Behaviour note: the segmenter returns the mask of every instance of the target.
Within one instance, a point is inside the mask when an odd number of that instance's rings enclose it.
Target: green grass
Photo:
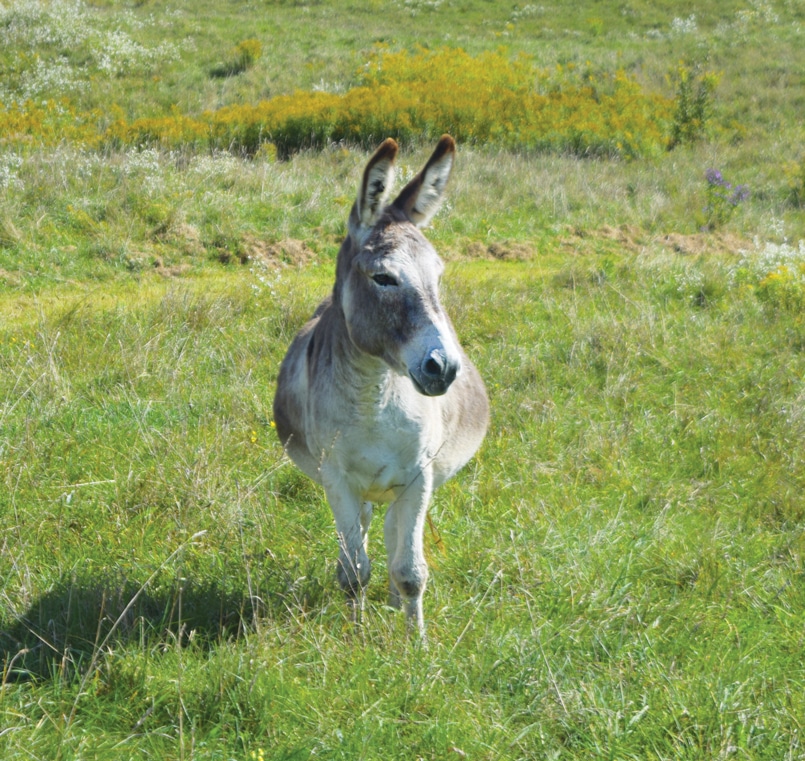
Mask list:
[[[434,570],[426,605],[432,645],[425,653],[405,641],[402,622],[383,606],[383,552],[375,538],[376,574],[369,620],[361,637],[351,632],[333,576],[335,543],[324,496],[285,462],[270,430],[270,388],[282,348],[326,284],[328,273],[285,273],[269,293],[251,273],[136,289],[120,285],[113,298],[91,300],[72,291],[3,335],[4,404],[4,653],[18,656],[3,688],[4,758],[29,750],[38,758],[166,757],[241,758],[262,747],[269,757],[443,757],[454,746],[475,757],[706,757],[733,747],[754,758],[783,758],[795,739],[804,696],[800,663],[803,599],[801,349],[805,335],[800,314],[770,313],[747,287],[725,287],[701,305],[675,260],[624,257],[608,276],[608,254],[554,273],[535,263],[452,264],[447,276],[447,302],[489,384],[494,416],[489,438],[473,465],[438,494],[431,513],[446,553],[429,537]]]
[[[648,87],[674,94],[665,77],[685,57],[722,72],[708,138],[659,156],[627,162],[510,153],[461,145],[447,204],[427,234],[448,261],[443,299],[489,388],[493,417],[488,437],[474,461],[435,495],[426,541],[432,572],[424,603],[430,648],[406,639],[402,618],[385,606],[385,560],[379,523],[370,539],[374,567],[366,624],[356,633],[335,580],[336,542],[325,495],[286,460],[272,430],[271,405],[278,364],[293,335],[331,285],[335,256],[367,154],[348,145],[276,160],[144,151],[107,152],[0,147],[0,754],[8,760],[231,759],[802,759],[805,583],[805,317],[805,225],[784,167],[801,161],[803,85],[796,68],[804,12],[794,3],[609,3],[545,6],[445,0],[429,3],[214,3],[72,5],[92,34],[82,41],[0,44],[4,96],[30,86],[35,51],[49,66],[62,57],[60,87],[87,109],[115,102],[130,116],[217,107],[313,86],[348,87],[372,46],[459,45],[474,53],[504,45],[549,67],[571,63],[626,69]],[[705,168],[751,189],[750,198],[707,231]],[[132,52],[115,75],[105,74],[97,51],[115,28],[159,55]],[[239,42],[258,39],[263,53],[238,75],[214,76]],[[410,144],[399,158],[405,175],[419,168],[431,146]]]

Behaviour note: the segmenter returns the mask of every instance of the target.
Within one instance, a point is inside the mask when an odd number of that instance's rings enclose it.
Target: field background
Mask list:
[[[805,7],[797,0],[704,3],[630,0],[543,4],[455,0],[277,2],[0,0],[0,759],[95,759],[802,759],[805,709],[805,496],[805,76]],[[170,126],[285,95],[346,94],[365,82],[366,64],[380,53],[420,59],[461,49],[473,60],[526,61],[560,92],[587,77],[627,77],[638,93],[668,103],[665,137],[680,123],[688,130],[672,149],[658,141],[634,153],[567,146],[526,150],[479,138],[461,143],[447,203],[427,233],[448,262],[443,299],[488,385],[494,415],[486,442],[471,464],[435,496],[426,538],[433,573],[424,602],[430,648],[406,640],[401,618],[385,606],[385,561],[379,529],[372,537],[374,571],[366,625],[355,633],[335,581],[336,543],[325,495],[286,461],[272,431],[271,403],[278,364],[292,336],[331,286],[336,251],[373,136],[285,153],[269,140],[247,150],[184,144],[163,134],[129,141],[122,126],[157,119]],[[443,123],[402,140],[401,173],[418,171]],[[118,139],[89,139],[118,124]]]

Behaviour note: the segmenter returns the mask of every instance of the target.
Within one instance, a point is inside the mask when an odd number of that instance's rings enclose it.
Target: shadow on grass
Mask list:
[[[240,637],[261,621],[287,619],[322,606],[325,587],[322,568],[308,574],[290,574],[284,568],[263,580],[260,590],[251,594],[245,589],[226,589],[213,583],[195,584],[188,581],[163,589],[146,589],[129,582],[68,580],[35,601],[24,615],[10,621],[0,620],[0,683],[70,676],[86,669],[98,648],[134,644],[147,649],[175,646],[178,636],[185,642],[191,635],[195,646],[210,647],[221,641]]]

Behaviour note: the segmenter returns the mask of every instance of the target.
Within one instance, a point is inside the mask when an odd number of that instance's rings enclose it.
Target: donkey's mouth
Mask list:
[[[420,382],[413,373],[409,373],[409,377],[417,391],[424,396],[433,397],[444,395],[447,391],[452,382],[440,381],[429,381],[425,384]]]

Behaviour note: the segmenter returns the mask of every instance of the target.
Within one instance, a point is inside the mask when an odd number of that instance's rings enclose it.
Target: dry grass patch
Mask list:
[[[472,241],[465,247],[466,257],[473,259],[485,259],[503,261],[527,261],[533,259],[537,254],[537,249],[528,242],[518,241],[495,241],[488,243],[477,241]]]

